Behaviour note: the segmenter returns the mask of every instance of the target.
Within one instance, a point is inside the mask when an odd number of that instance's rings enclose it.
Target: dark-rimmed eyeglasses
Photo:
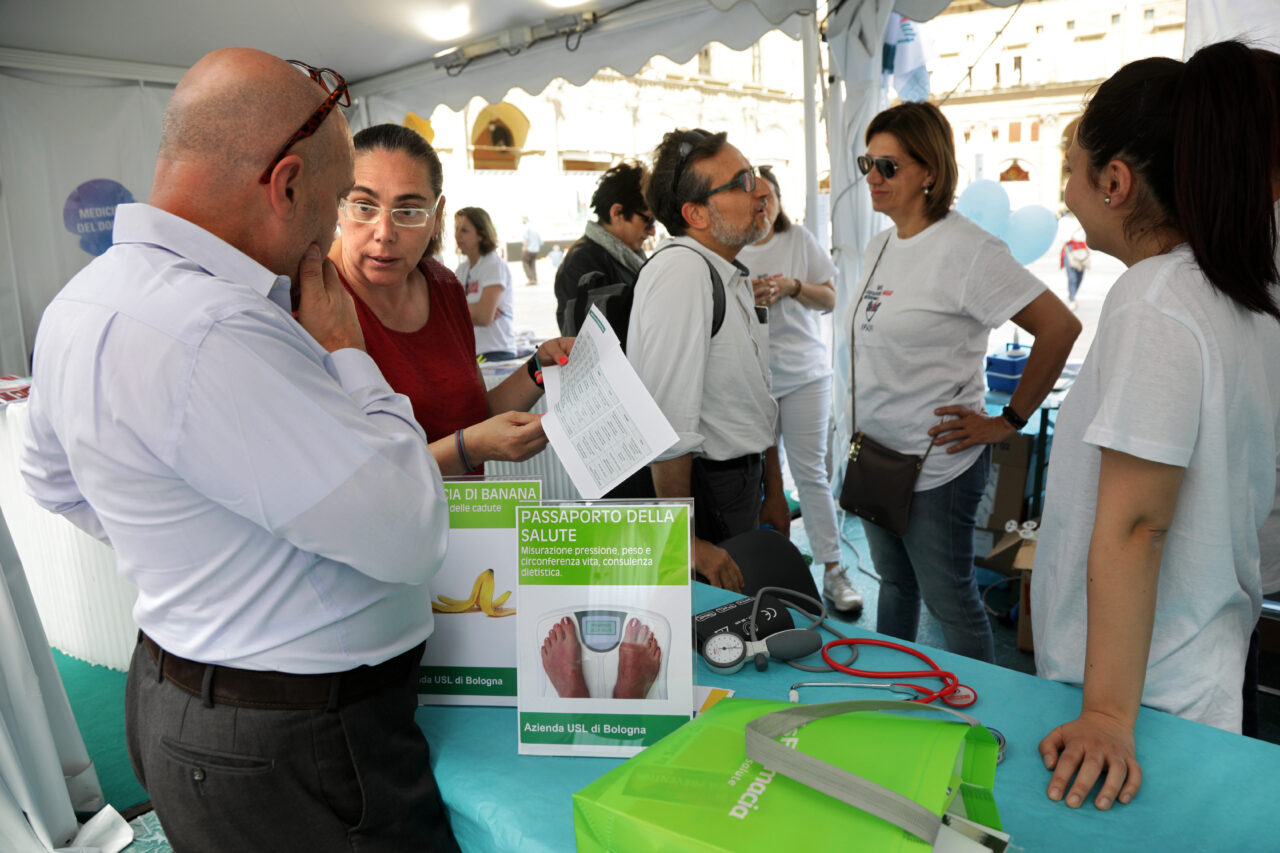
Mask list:
[[[336,105],[350,106],[351,102],[346,81],[339,73],[329,68],[316,68],[304,62],[296,60],[286,60],[310,77],[328,93],[328,97],[298,130],[291,136],[265,170],[258,181],[262,184],[268,184],[273,170],[286,155],[293,145],[314,134]]]
[[[397,227],[412,228],[426,227],[438,208],[442,197],[438,197],[430,207],[410,206],[388,209],[366,201],[351,201],[345,198],[339,202],[339,207],[345,217],[354,222],[370,225],[379,223],[384,215],[390,214],[392,223]]]
[[[638,211],[632,215],[640,217],[644,223],[646,228],[653,227],[656,217],[650,213],[641,211]]]
[[[887,180],[892,180],[902,166],[894,160],[886,157],[873,158],[866,155],[857,157],[857,165],[860,171],[864,176],[869,174],[873,167]]]
[[[749,167],[740,171],[728,182],[712,189],[693,201],[703,201],[718,193],[740,186],[745,193],[753,193],[757,184],[758,169],[754,167]]]

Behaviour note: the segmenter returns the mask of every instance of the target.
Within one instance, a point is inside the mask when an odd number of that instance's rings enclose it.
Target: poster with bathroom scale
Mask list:
[[[443,566],[428,583],[431,594],[434,629],[429,638],[419,672],[418,704],[487,705],[516,705],[516,616],[518,612],[516,509],[520,504],[537,504],[541,499],[541,481],[493,476],[445,478],[444,487],[449,506],[450,528],[448,550]]]
[[[553,502],[516,508],[519,609],[516,618],[518,658],[518,751],[522,754],[627,757],[637,753],[690,720],[693,701],[693,663],[690,570],[692,558],[692,500],[660,502]]]

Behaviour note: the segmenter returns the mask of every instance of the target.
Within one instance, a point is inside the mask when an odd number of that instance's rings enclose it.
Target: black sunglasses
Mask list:
[[[861,173],[865,176],[874,168],[887,180],[892,180],[901,166],[895,161],[886,157],[874,158],[865,155],[857,156],[857,165]]]

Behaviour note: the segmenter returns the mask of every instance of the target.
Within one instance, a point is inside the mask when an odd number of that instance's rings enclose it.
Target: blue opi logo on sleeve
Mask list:
[[[63,217],[66,230],[79,238],[80,247],[86,252],[94,256],[102,255],[112,244],[113,224],[117,205],[135,202],[134,197],[124,186],[110,179],[94,179],[81,184],[68,197],[64,207]]]

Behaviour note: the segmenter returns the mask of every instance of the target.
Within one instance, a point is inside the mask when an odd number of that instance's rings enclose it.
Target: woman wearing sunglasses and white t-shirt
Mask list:
[[[979,596],[973,564],[975,514],[988,477],[992,444],[1009,439],[1025,424],[1055,383],[1082,326],[1065,305],[1012,257],[1005,243],[951,209],[958,175],[951,127],[940,111],[929,103],[904,103],[876,115],[866,133],[867,152],[857,160],[871,193],[873,208],[893,220],[893,226],[872,238],[864,255],[864,274],[857,286],[853,320],[855,429],[899,452],[921,456],[934,443],[917,480],[907,529],[901,537],[868,521],[863,522],[875,568],[881,579],[876,631],[910,641],[916,639],[921,599],[941,625],[948,650],[990,662],[995,658],[991,628]],[[986,415],[984,369],[989,332],[1010,319],[1036,338],[1020,382],[1002,415]]]

